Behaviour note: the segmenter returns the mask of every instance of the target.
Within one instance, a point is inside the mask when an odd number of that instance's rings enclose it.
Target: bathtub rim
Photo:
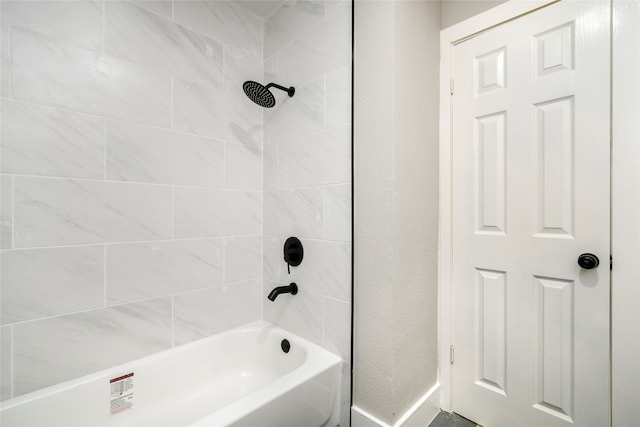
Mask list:
[[[312,342],[264,320],[260,320],[233,328],[226,331],[183,344],[155,353],[79,377],[62,382],[0,402],[0,417],[3,412],[74,388],[95,381],[111,378],[118,373],[126,371],[135,371],[137,367],[141,366],[147,363],[161,359],[169,354],[178,354],[209,343],[222,340],[231,335],[242,333],[247,333],[262,330],[283,335],[293,344],[301,346],[306,350],[306,357],[300,366],[242,397],[240,400],[257,393],[268,387],[285,382],[289,382],[291,388],[299,385],[309,378],[308,371],[319,364],[327,369],[334,365],[340,365],[342,361],[340,357]],[[216,409],[212,414],[220,410]]]

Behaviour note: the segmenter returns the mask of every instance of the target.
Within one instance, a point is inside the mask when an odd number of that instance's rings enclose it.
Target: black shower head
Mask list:
[[[243,85],[243,89],[246,95],[255,103],[266,108],[272,108],[275,104],[275,98],[269,90],[270,87],[274,87],[287,92],[290,97],[294,96],[295,91],[294,87],[287,88],[274,83],[270,83],[266,86],[263,85],[254,81],[246,81]]]

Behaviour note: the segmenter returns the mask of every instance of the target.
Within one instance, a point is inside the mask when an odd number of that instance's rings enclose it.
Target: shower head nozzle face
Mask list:
[[[272,108],[275,104],[275,98],[272,93],[261,84],[253,81],[246,81],[243,85],[243,89],[246,95],[255,103],[261,106],[267,108]]]

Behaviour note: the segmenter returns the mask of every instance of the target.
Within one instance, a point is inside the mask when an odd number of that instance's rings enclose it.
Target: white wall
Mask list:
[[[489,9],[507,1],[508,0],[442,0],[442,17],[441,28],[447,28],[466,19],[470,18]]]
[[[614,2],[613,44],[612,129],[612,201],[612,253],[614,261],[612,275],[612,426],[617,427],[640,425],[640,411],[638,387],[640,383],[640,313],[638,309],[640,302],[640,280],[636,269],[640,255],[640,186],[640,123],[638,119],[640,115],[640,47],[637,42],[640,38],[640,0]]]
[[[1,149],[2,248],[1,298],[2,399],[16,396],[262,318],[262,112],[243,95],[241,83],[262,75],[262,20],[226,2],[104,2],[82,1],[40,2],[2,1],[2,135]]]
[[[273,109],[265,110],[264,151],[264,318],[338,354],[343,360],[343,378],[341,426],[349,426],[351,339],[351,32],[351,1],[326,1],[301,1],[288,3],[266,19],[265,26],[264,51],[265,83],[274,82],[287,87],[294,86],[297,92],[291,99],[283,92],[275,90],[277,102]],[[292,267],[289,275],[283,257],[283,243],[290,236],[300,237],[304,248],[304,258],[300,266]],[[300,289],[297,295],[281,295],[273,303],[265,298],[274,287],[295,281]]]
[[[425,1],[356,1],[355,102],[355,300],[354,407],[385,424],[396,424],[437,382],[437,263],[438,133],[439,37],[441,10],[439,2]],[[431,420],[422,418],[423,426]]]

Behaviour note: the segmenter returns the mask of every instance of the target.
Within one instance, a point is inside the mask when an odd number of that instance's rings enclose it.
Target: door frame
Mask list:
[[[640,0],[611,0],[614,21],[611,47],[614,57],[611,77],[615,82],[612,92],[612,142],[612,159],[623,159],[618,163],[612,163],[612,188],[611,193],[612,217],[611,252],[624,253],[624,259],[637,260],[629,265],[621,265],[613,269],[611,277],[611,289],[615,283],[622,284],[621,290],[611,294],[611,335],[613,343],[611,399],[613,403],[610,408],[625,407],[625,396],[632,396],[639,391],[631,389],[635,383],[623,365],[623,361],[640,361],[640,342],[633,342],[634,337],[640,336],[640,326],[637,321],[631,328],[629,320],[639,318],[636,308],[640,306],[640,292],[633,291],[634,279],[634,268],[640,256],[640,244],[633,241],[634,231],[640,236],[640,197],[628,197],[629,191],[636,191],[640,183],[640,150],[637,143],[640,139],[640,124],[628,118],[640,116],[640,96],[636,97],[630,88],[640,89],[640,82],[634,81],[640,73],[640,50],[634,51],[631,34],[638,34],[637,20],[640,16]],[[452,408],[452,371],[451,367],[452,317],[451,297],[452,283],[452,195],[451,86],[451,63],[453,47],[465,40],[499,25],[561,0],[512,0],[441,31],[439,156],[440,174],[439,214],[438,309],[438,342],[439,380],[441,387],[441,408],[449,412]],[[614,417],[617,425],[636,425],[640,419],[640,407]],[[636,7],[635,14],[626,9],[624,1],[631,1]],[[624,63],[615,61],[616,52],[626,59]]]

